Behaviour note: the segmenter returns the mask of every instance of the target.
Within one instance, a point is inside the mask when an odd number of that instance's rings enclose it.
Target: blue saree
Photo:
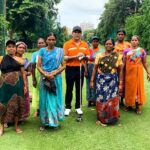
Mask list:
[[[43,127],[44,126],[56,127],[59,126],[59,121],[65,120],[64,119],[64,109],[63,104],[62,85],[62,79],[61,74],[59,74],[55,76],[54,79],[56,86],[56,95],[53,94],[46,90],[42,81],[42,79],[40,83],[40,119],[42,123]],[[42,67],[44,71],[48,72],[52,72],[57,69],[58,69],[62,61],[64,56],[64,52],[63,49],[55,47],[53,50],[49,51],[46,50],[46,48],[41,48],[39,52],[39,56],[41,57],[42,61]]]
[[[101,49],[97,48],[98,50],[95,52],[94,51],[92,48],[90,54],[91,52],[90,57],[90,58],[93,62],[89,61],[87,67],[88,73],[88,77],[86,79],[86,98],[88,102],[96,102],[96,82],[94,82],[94,89],[91,89],[90,87],[90,83],[91,79],[94,66],[94,62],[95,59],[97,55],[104,52],[106,50],[103,48],[99,48]],[[95,77],[96,79],[97,74]]]

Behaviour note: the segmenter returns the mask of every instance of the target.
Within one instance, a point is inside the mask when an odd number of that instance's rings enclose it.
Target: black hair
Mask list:
[[[37,44],[39,40],[43,40],[45,43],[45,39],[40,37],[39,39],[38,37]]]
[[[6,43],[6,47],[11,44],[14,45],[16,45],[15,41],[11,40],[8,40]]]
[[[110,38],[107,38],[104,43],[105,46],[105,43],[109,40],[111,40],[114,47],[115,43],[114,39]]]
[[[57,37],[55,33],[51,32],[47,35],[46,39],[50,36],[54,36],[56,40],[57,38]]]
[[[139,42],[140,39],[138,35],[133,35],[131,39],[134,37],[136,37],[138,40]]]
[[[120,31],[121,32],[125,35],[126,35],[126,33],[124,29],[120,29],[117,31],[117,35]]]

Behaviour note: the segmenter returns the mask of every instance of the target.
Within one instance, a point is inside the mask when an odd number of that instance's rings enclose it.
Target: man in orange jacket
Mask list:
[[[71,110],[71,105],[72,99],[73,93],[72,95],[73,89],[74,84],[75,82],[76,94],[76,98],[75,109],[78,115],[79,113],[79,115],[83,114],[83,113],[80,107],[81,106],[80,101],[80,94],[81,94],[82,96],[82,92],[80,93],[80,89],[81,88],[82,90],[82,86],[80,87],[80,64],[80,59],[85,56],[89,56],[89,51],[88,44],[85,42],[81,40],[82,32],[82,30],[80,26],[74,26],[72,32],[72,39],[64,43],[64,52],[66,63],[66,71],[65,69],[66,77],[66,88],[65,103],[66,107],[65,111],[65,115],[67,116],[70,114]],[[85,63],[83,59],[81,62],[82,66],[81,73],[81,82],[83,86],[84,73],[85,69],[83,66]]]

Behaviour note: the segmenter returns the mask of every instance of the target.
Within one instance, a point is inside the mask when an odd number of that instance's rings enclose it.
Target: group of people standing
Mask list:
[[[82,34],[82,30],[80,26],[75,26],[72,31],[72,39],[64,43],[63,49],[55,46],[57,39],[55,33],[50,33],[45,40],[41,38],[38,39],[38,51],[32,54],[32,61],[30,62],[23,55],[28,46],[23,42],[15,42],[11,40],[7,41],[6,46],[7,55],[3,56],[0,56],[0,68],[1,72],[0,79],[0,123],[1,121],[0,135],[3,135],[5,126],[10,122],[13,122],[15,126],[15,130],[18,134],[22,132],[18,125],[19,121],[25,121],[30,112],[30,105],[28,81],[27,76],[32,75],[33,86],[32,99],[32,105],[35,111],[34,117],[40,116],[41,124],[40,130],[44,130],[46,126],[57,128],[59,127],[59,121],[64,121],[64,116],[70,116],[72,106],[71,104],[73,97],[73,88],[75,83],[75,110],[77,114],[82,115],[83,113],[81,108],[82,100],[82,88],[84,80],[84,75],[86,78],[86,97],[88,102],[88,106],[96,105],[97,115],[97,119],[101,125],[105,126],[108,124],[113,124],[117,122],[119,118],[119,104],[124,106],[124,110],[127,111],[131,108],[135,109],[137,114],[141,114],[141,107],[145,102],[144,87],[143,66],[147,73],[147,79],[150,80],[150,72],[148,69],[146,58],[146,52],[143,48],[139,47],[139,36],[132,36],[131,43],[123,41],[126,34],[124,30],[117,30],[117,42],[110,38],[106,40],[103,47],[99,45],[99,39],[97,36],[93,36],[91,40],[91,49],[85,41],[81,40]],[[62,89],[62,81],[61,72],[65,70],[66,86],[65,105],[65,109],[64,109]]]
[[[123,41],[126,34],[124,30],[117,30],[117,39],[116,43],[111,39],[107,39],[104,44],[105,48],[105,52],[97,55],[95,59],[95,63],[94,68],[92,74],[90,85],[93,89],[96,82],[95,88],[96,92],[96,99],[97,117],[101,125],[105,126],[108,124],[114,124],[118,119],[120,115],[119,112],[119,104],[124,106],[124,110],[127,111],[130,109],[134,109],[137,114],[141,114],[142,110],[142,107],[145,102],[144,85],[144,79],[143,66],[147,74],[147,78],[149,82],[150,78],[150,72],[147,65],[146,56],[146,52],[143,48],[139,47],[139,37],[135,35],[131,37],[131,43]]]

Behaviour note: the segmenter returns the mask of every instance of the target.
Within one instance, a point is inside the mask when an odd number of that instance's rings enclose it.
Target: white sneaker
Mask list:
[[[77,114],[82,115],[83,114],[83,110],[82,112],[81,108],[77,108],[79,109],[75,109],[77,113]]]
[[[70,116],[69,115],[71,111],[71,109],[65,109],[64,115],[66,116]]]

